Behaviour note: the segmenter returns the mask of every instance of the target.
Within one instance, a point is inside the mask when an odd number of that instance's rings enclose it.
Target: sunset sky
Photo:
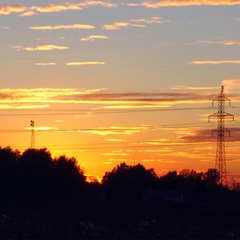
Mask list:
[[[212,100],[216,98],[223,86],[227,97],[231,100],[231,107],[226,101],[226,112],[234,114],[236,120],[226,119],[225,127],[231,131],[231,136],[226,139],[227,170],[229,179],[240,181],[240,155],[239,151],[240,137],[239,121],[240,97],[240,0],[161,0],[143,1],[139,0],[107,1],[66,1],[48,0],[42,1],[2,0],[0,6],[0,64],[1,68],[0,105],[1,124],[0,131],[0,146],[4,147],[8,146],[23,151],[31,146],[31,120],[35,121],[35,148],[47,147],[54,156],[65,155],[77,158],[86,175],[100,178],[106,171],[110,171],[123,161],[130,165],[141,163],[147,168],[154,168],[157,174],[162,175],[174,170],[193,169],[197,171],[204,171],[215,166],[216,136],[212,136],[212,130],[217,129],[217,121],[213,118],[208,123],[208,116],[217,112],[217,101],[212,105]]]

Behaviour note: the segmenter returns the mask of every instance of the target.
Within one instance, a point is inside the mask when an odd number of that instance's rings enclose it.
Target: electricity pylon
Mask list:
[[[230,99],[226,98],[224,92],[224,86],[221,86],[221,90],[219,94],[216,98],[212,100],[212,106],[214,106],[214,102],[218,101],[218,112],[211,115],[209,115],[208,121],[210,122],[211,117],[216,117],[218,120],[218,128],[212,131],[212,137],[216,132],[217,134],[217,141],[216,156],[215,167],[218,172],[219,172],[220,176],[220,183],[224,185],[227,185],[227,175],[226,166],[225,145],[225,133],[227,133],[229,137],[230,135],[230,130],[225,128],[225,118],[230,117],[234,122],[234,115],[229,113],[225,113],[225,102],[227,101],[229,102],[229,106],[231,106],[231,102]]]
[[[35,128],[34,130],[35,124],[33,120],[30,121],[31,131],[31,139],[30,148],[33,149],[35,148]]]

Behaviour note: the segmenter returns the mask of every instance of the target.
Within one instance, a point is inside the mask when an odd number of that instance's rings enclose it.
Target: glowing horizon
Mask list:
[[[225,127],[231,131],[231,135],[226,141],[227,175],[234,180],[240,179],[238,145],[240,141],[239,135],[240,81],[239,68],[240,60],[239,56],[240,38],[239,30],[240,18],[240,0],[195,0],[173,1],[169,0],[145,1],[97,1],[87,0],[60,2],[50,0],[35,3],[3,0],[0,6],[0,23],[1,39],[0,56],[1,62],[0,113],[1,118],[0,139],[0,146],[9,146],[22,151],[30,146],[31,129],[30,120],[35,122],[35,129],[36,148],[46,147],[54,155],[65,154],[70,157],[76,157],[87,176],[94,176],[98,178],[122,162],[129,164],[140,163],[149,168],[154,168],[157,174],[161,175],[174,170],[180,171],[187,168],[199,171],[215,167],[216,136],[212,136],[212,130],[217,129],[217,119],[208,122],[208,116],[217,112],[217,104],[212,104],[212,100],[216,98],[222,85],[224,86],[226,97],[231,100],[231,107],[226,101],[226,111],[235,115],[235,122],[226,119]]]

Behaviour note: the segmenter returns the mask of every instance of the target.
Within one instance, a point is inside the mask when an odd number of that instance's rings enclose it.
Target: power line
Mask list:
[[[42,110],[36,109],[32,109],[27,111],[38,111],[34,113],[0,113],[0,116],[28,116],[33,115],[37,116],[66,115],[70,115],[97,114],[111,114],[128,113],[132,113],[151,112],[172,111],[179,111],[198,110],[212,110],[212,108],[206,107],[194,107],[190,108],[184,107],[186,108],[166,108],[146,109],[140,109],[114,110],[81,110],[83,111],[77,110],[69,110],[50,109],[46,109],[50,112],[38,113]],[[17,110],[20,111],[24,111],[21,109]],[[45,111],[47,110],[43,110],[41,111]],[[49,111],[53,111],[52,113]],[[6,110],[3,110],[3,111],[7,111]],[[7,110],[8,111],[10,111],[11,110]]]
[[[62,132],[80,132],[99,131],[99,132],[110,131],[122,132],[130,130],[156,130],[166,128],[174,128],[194,126],[200,126],[204,125],[208,128],[212,127],[208,125],[207,126],[207,122],[201,122],[203,123],[195,122],[196,123],[190,122],[192,123],[185,123],[171,124],[151,125],[145,125],[135,126],[134,128],[128,127],[117,127],[113,128],[109,127],[102,128],[104,127],[98,128],[76,128],[62,129],[56,128],[50,129],[46,128],[46,129],[40,127],[39,129],[35,127],[35,131],[40,132],[57,132],[55,133]],[[0,133],[7,133],[24,132],[28,132],[31,130],[29,129],[0,129]]]
[[[45,148],[52,150],[72,150],[87,151],[96,152],[104,150],[116,150],[116,146],[110,145],[107,144],[109,143],[103,143],[102,146],[98,146],[98,144],[94,145],[95,144],[89,144],[89,147],[86,143],[85,145],[82,144],[78,146],[69,146],[61,145],[54,147],[56,146],[51,146],[51,145]],[[124,144],[122,145],[115,143],[113,143],[122,148],[120,149],[122,150],[126,149],[125,150],[129,149],[133,150],[134,149],[145,149],[143,148],[153,149],[161,147],[177,147],[190,146],[188,145],[195,146],[199,146],[199,143],[188,143],[180,144],[174,143],[176,144],[170,143],[153,145],[145,143],[146,144],[136,145],[137,144],[142,142],[124,142]],[[27,147],[26,148],[22,147],[23,148],[19,148],[19,150],[25,150]],[[209,146],[209,142],[205,142],[207,143],[200,143],[203,144],[208,144]],[[121,152],[115,152],[117,156],[117,153],[121,154]],[[42,148],[46,147],[44,146],[40,147]],[[133,144],[134,145],[129,145],[129,144]]]

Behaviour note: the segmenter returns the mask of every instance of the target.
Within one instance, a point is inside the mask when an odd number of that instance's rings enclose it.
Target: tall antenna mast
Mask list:
[[[30,121],[31,131],[31,139],[30,148],[33,149],[35,148],[35,128],[34,130],[35,124],[33,120]]]
[[[229,102],[229,106],[231,106],[231,102],[230,99],[226,98],[224,92],[224,86],[221,86],[221,90],[219,94],[212,102],[212,106],[214,106],[214,102],[218,101],[218,112],[211,115],[209,115],[209,117],[208,121],[210,122],[211,117],[216,117],[218,120],[218,128],[212,131],[212,137],[216,132],[217,134],[217,141],[216,156],[215,167],[218,172],[219,172],[220,176],[220,183],[224,185],[227,185],[227,175],[226,166],[225,145],[225,133],[228,133],[228,136],[230,136],[230,130],[225,128],[225,118],[227,117],[231,117],[234,122],[234,115],[225,112],[225,102],[227,101]]]

